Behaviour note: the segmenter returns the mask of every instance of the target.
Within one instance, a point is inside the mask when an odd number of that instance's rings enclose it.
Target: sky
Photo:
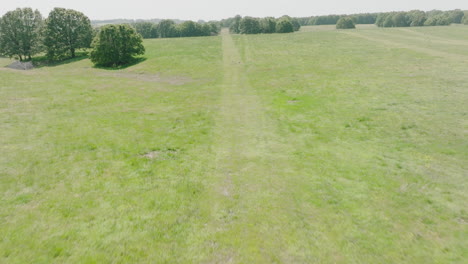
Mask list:
[[[340,14],[393,11],[408,11],[414,9],[418,9],[426,11],[434,9],[446,10],[457,9],[468,10],[468,0],[323,0],[319,1],[313,0],[232,0],[228,1],[222,0],[166,0],[162,1],[156,0],[38,0],[1,0],[0,7],[0,15],[19,7],[31,7],[40,11],[45,18],[54,7],[63,7],[77,10],[83,13],[93,20],[115,19],[119,18],[136,19],[167,18],[189,20],[218,20],[236,15],[260,17],[272,16],[277,17],[284,15],[288,15],[296,17],[304,17],[317,15]]]

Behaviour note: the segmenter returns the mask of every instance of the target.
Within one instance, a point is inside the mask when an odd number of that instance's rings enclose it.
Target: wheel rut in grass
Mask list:
[[[372,37],[364,35],[365,34],[354,32],[341,32],[344,34],[365,39],[371,41],[398,48],[402,48],[426,54],[431,56],[440,57],[451,60],[456,61],[464,61],[468,60],[468,56],[446,52],[428,48],[412,45],[396,42],[390,40],[377,37],[373,36]]]

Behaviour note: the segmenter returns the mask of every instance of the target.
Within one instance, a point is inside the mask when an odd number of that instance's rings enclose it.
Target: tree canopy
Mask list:
[[[132,61],[135,55],[144,55],[145,49],[142,43],[142,38],[140,34],[138,34],[134,28],[126,24],[122,24],[120,25],[107,25],[102,27],[94,39],[92,45],[92,50],[90,56],[91,61],[97,65],[108,66],[117,66],[126,64]]]
[[[31,56],[41,51],[40,33],[43,22],[42,16],[38,10],[33,11],[31,8],[20,8],[8,12],[0,18],[0,54],[10,57],[17,57],[20,61],[24,59],[31,59]]]
[[[336,28],[339,29],[353,29],[355,28],[355,24],[351,17],[343,17],[339,19],[336,25]]]
[[[77,49],[90,47],[92,39],[92,32],[93,32],[89,18],[82,13],[71,9],[57,8],[53,8],[45,22],[44,42],[47,52],[47,56],[51,59],[59,59],[69,57],[75,57],[75,52]]]
[[[136,22],[138,23],[134,23],[133,26],[136,30],[142,37],[146,39],[151,38],[157,38],[158,36],[157,24],[149,22]]]
[[[290,20],[286,19],[282,19],[277,23],[276,28],[276,32],[279,33],[289,33],[294,32],[294,28],[293,25]]]

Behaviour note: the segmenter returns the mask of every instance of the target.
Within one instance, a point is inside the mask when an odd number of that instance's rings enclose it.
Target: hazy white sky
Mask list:
[[[373,12],[408,10],[415,9],[426,10],[439,9],[443,10],[458,9],[468,10],[468,0],[323,0],[319,1],[314,0],[197,0],[118,0],[1,0],[0,7],[0,15],[18,7],[30,7],[40,10],[43,16],[47,16],[51,9],[55,7],[62,7],[74,9],[82,12],[93,20],[102,19],[125,18],[136,19],[165,18],[198,20],[199,19],[207,20],[231,17],[237,14],[244,16],[256,16],[260,17],[289,15],[298,17],[303,16]]]

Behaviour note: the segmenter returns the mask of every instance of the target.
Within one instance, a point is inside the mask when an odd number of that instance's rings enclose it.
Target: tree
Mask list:
[[[230,28],[230,32],[233,33],[237,34],[240,33],[240,23],[242,19],[243,18],[239,15],[236,15],[234,18],[232,23],[231,24]]]
[[[468,25],[468,12],[465,12],[464,17],[462,21],[463,24]]]
[[[399,13],[395,13],[392,17],[392,26],[395,27],[406,27],[410,26],[410,22],[411,23],[405,12],[397,12]]]
[[[435,26],[450,25],[450,21],[447,15],[443,13],[429,17],[425,22],[424,25],[427,26]]]
[[[251,17],[244,17],[240,22],[239,29],[241,34],[257,34],[261,33],[260,23],[259,23],[258,19]]]
[[[198,24],[192,21],[186,21],[181,24],[180,24],[178,28],[181,37],[187,37],[200,36],[199,28],[196,26],[200,24]]]
[[[47,51],[47,56],[51,59],[61,59],[66,57],[70,57],[74,58],[76,50],[82,48],[89,48],[92,40],[92,36],[93,32],[89,18],[82,13],[71,9],[57,8],[53,8],[45,22],[44,41]]]
[[[460,24],[462,21],[465,14],[464,13],[464,12],[459,9],[455,9],[457,10],[448,11],[449,15],[449,19],[451,23],[455,23]]]
[[[352,18],[348,17],[342,17],[337,21],[336,28],[339,29],[353,29],[355,28],[355,24]]]
[[[179,34],[176,28],[175,22],[171,20],[163,20],[158,24],[157,28],[159,35],[162,38],[168,38],[177,37],[180,35]]]
[[[427,20],[425,12],[418,10],[414,10],[409,12],[408,11],[408,15],[410,22],[411,20],[410,25],[411,27],[415,27],[424,26],[424,22]]]
[[[145,39],[150,38],[156,38],[158,37],[157,30],[154,23],[148,22],[136,22],[138,23],[134,23],[133,25],[138,33]]]
[[[25,8],[21,9],[19,8],[15,10],[7,12],[4,16],[0,18],[0,53],[9,57],[17,56],[21,61],[26,58],[31,59],[31,56],[40,52],[41,51],[40,32],[43,22],[41,14],[38,10],[33,11],[31,8]]]
[[[276,32],[279,33],[290,33],[294,31],[293,25],[290,20],[286,19],[281,19],[277,24],[276,28]]]
[[[97,65],[108,66],[115,66],[127,64],[137,55],[144,55],[145,49],[142,43],[142,38],[133,27],[125,24],[120,25],[107,25],[102,27],[92,43],[92,50],[90,56],[92,62]]]
[[[215,22],[209,22],[208,24],[210,27],[210,31],[211,35],[218,35],[220,33],[221,29],[221,25],[219,23]]]
[[[274,18],[270,17],[267,17],[260,20],[260,25],[262,33],[275,33],[276,31],[276,21]]]

